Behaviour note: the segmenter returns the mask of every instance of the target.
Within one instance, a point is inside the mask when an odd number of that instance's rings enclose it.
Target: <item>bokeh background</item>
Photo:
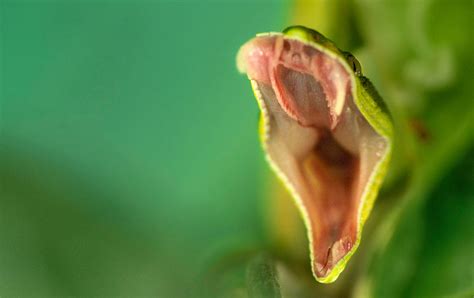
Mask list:
[[[178,294],[199,270],[204,257],[216,247],[232,241],[256,241],[263,235],[259,215],[259,182],[263,163],[256,133],[258,111],[247,81],[235,69],[235,55],[242,42],[254,35],[256,29],[266,31],[282,27],[283,4],[172,2],[33,2],[15,2],[1,3],[2,65],[1,169],[2,181],[0,240],[0,295],[119,295],[171,297]],[[254,14],[255,9],[266,10],[266,14]]]
[[[200,295],[201,277],[215,257],[237,247],[266,247],[268,242],[266,187],[268,174],[256,133],[258,110],[246,79],[236,72],[235,55],[240,45],[258,32],[277,31],[299,16],[291,1],[4,1],[0,2],[1,65],[0,142],[0,297],[65,296],[191,297]],[[375,297],[428,297],[451,294],[461,297],[472,295],[474,237],[472,137],[472,38],[473,2],[449,4],[445,1],[419,1],[417,6],[401,0],[381,7],[367,0],[350,7],[359,18],[340,21],[346,26],[358,26],[360,33],[344,37],[337,29],[332,37],[350,49],[359,49],[361,60],[373,79],[392,100],[389,104],[403,117],[413,114],[426,122],[434,141],[416,150],[431,156],[429,149],[448,143],[433,154],[438,162],[418,161],[433,167],[421,171],[437,173],[419,183],[431,186],[412,191],[406,197],[422,197],[406,218],[415,218],[418,225],[406,219],[391,244],[378,255],[377,264],[364,267],[371,280],[354,278],[360,286],[345,293],[380,293]],[[426,45],[420,38],[404,38],[420,18],[426,26],[428,34]],[[245,297],[245,281],[229,283],[228,297]],[[347,0],[342,5],[328,8],[327,15],[348,14]],[[441,79],[422,81],[429,73],[441,73]],[[404,166],[413,162],[401,153],[397,161]],[[453,145],[443,138],[447,135],[457,135]],[[406,151],[415,150],[416,142],[409,140]],[[410,62],[408,70],[399,67]],[[369,51],[360,50],[367,43]]]

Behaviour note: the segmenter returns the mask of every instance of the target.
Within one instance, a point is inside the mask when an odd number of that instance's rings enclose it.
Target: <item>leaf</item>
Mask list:
[[[277,276],[277,273],[274,261],[269,257],[263,254],[261,254],[253,259],[248,266],[246,275],[247,287],[249,297],[255,298],[274,297],[281,297],[280,287]]]
[[[400,217],[394,233],[387,244],[385,249],[383,249],[371,259],[370,273],[362,279],[367,284],[369,289],[358,296],[363,297],[448,297],[473,293],[474,267],[472,255],[474,248],[474,239],[472,230],[474,214],[473,186],[474,178],[472,170],[474,166],[474,146],[469,151],[465,152],[455,168],[448,169],[438,185],[428,194],[429,200],[424,204],[412,204],[410,208],[406,208]]]
[[[473,230],[474,224],[474,157],[474,146],[452,171],[448,172],[444,179],[432,194],[430,200],[424,209],[425,232],[421,252],[414,276],[409,285],[407,293],[412,297],[435,297],[439,296],[452,297],[456,296],[465,297],[474,295],[474,234]]]

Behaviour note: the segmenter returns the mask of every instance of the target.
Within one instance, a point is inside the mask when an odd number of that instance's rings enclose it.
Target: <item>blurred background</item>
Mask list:
[[[290,24],[301,23],[321,31],[343,48],[354,52],[390,107],[400,136],[389,183],[374,214],[374,224],[388,222],[380,235],[394,235],[375,241],[365,232],[367,243],[339,286],[320,286],[308,276],[309,262],[303,261],[302,279],[298,274],[280,280],[281,291],[263,290],[276,297],[286,291],[285,297],[398,297],[473,296],[474,202],[472,47],[472,1],[260,1],[4,1],[0,2],[1,69],[0,100],[0,296],[5,297],[20,296],[241,297],[251,296],[249,281],[248,256],[265,252],[274,259],[286,254],[273,240],[272,231],[280,228],[272,223],[270,192],[273,188],[257,136],[258,111],[247,79],[236,72],[235,59],[239,46],[259,32],[278,31]],[[291,269],[291,256],[277,263]],[[223,282],[219,279],[228,272],[237,272]],[[218,265],[230,255],[228,267]],[[215,263],[221,272],[212,277]],[[304,286],[291,280],[309,280]]]

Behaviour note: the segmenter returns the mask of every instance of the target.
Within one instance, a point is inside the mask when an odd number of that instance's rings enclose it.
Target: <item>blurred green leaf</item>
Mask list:
[[[276,268],[273,260],[269,257],[263,254],[261,254],[253,259],[250,263],[247,269],[247,286],[249,297],[254,298],[262,298],[281,297],[280,286],[278,281]]]
[[[466,297],[474,295],[474,171],[474,146],[453,170],[447,172],[445,177],[432,194],[423,211],[423,219],[425,223],[425,230],[421,250],[417,260],[417,265],[407,291],[410,297],[435,297],[439,296],[448,297],[462,296]]]
[[[372,266],[367,280],[372,287],[371,297],[448,297],[473,293],[474,267],[473,259],[474,245],[473,229],[474,223],[474,173],[473,147],[458,163],[455,168],[447,171],[439,184],[429,195],[430,200],[422,205],[412,205],[401,217],[395,231],[386,248],[371,261]]]

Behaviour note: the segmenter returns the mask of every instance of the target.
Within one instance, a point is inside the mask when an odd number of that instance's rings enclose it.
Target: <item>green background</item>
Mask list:
[[[238,74],[235,65],[235,56],[241,44],[257,32],[280,29],[284,6],[277,4],[245,2],[224,3],[214,2],[159,3],[147,2],[51,2],[1,2],[1,153],[0,157],[2,186],[0,205],[0,295],[134,295],[172,296],[184,293],[208,256],[219,246],[235,242],[258,241],[262,235],[259,199],[263,162],[256,131],[258,111],[246,78]],[[265,14],[254,14],[256,9],[264,10]]]

